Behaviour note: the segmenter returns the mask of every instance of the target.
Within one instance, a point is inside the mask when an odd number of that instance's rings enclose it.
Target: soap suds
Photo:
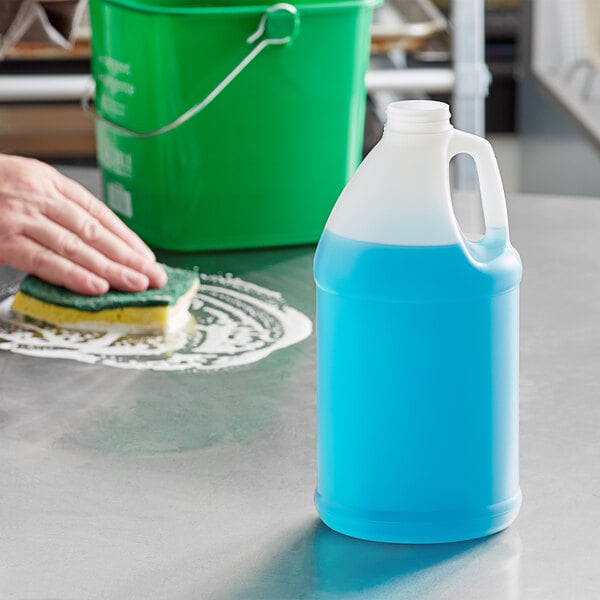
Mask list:
[[[12,296],[0,302],[0,349],[31,356],[66,359],[121,368],[160,371],[202,371],[236,367],[258,361],[276,350],[295,344],[307,338],[312,332],[312,322],[306,315],[287,305],[281,294],[231,276],[200,275],[201,286],[191,301],[190,310],[193,320],[184,330],[169,335],[123,335],[119,331],[99,332],[66,330],[26,319],[11,312]]]

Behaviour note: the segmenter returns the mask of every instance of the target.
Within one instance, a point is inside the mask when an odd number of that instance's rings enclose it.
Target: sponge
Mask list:
[[[112,291],[100,296],[89,296],[78,294],[51,284],[31,275],[24,279],[14,299],[12,306],[13,311],[59,327],[82,330],[103,331],[121,331],[125,333],[167,333],[183,328],[191,318],[188,311],[191,301],[200,284],[196,272],[163,266],[168,277],[167,283],[161,289],[150,289],[137,293],[131,293]]]

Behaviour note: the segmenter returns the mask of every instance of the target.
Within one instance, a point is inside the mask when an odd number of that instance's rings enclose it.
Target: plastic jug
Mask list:
[[[323,522],[336,531],[367,540],[407,543],[449,542],[481,537],[504,529],[516,518],[521,502],[518,472],[518,343],[519,287],[522,271],[521,260],[509,240],[507,213],[501,178],[491,146],[485,139],[453,129],[448,104],[428,101],[407,101],[390,104],[383,138],[362,163],[335,204],[317,248],[314,269],[317,288],[317,436],[318,469],[316,505]],[[449,162],[458,153],[470,153],[477,165],[486,231],[478,243],[467,240],[455,218],[450,197]]]

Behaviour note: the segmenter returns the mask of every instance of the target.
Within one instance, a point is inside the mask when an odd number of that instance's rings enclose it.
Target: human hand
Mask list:
[[[29,158],[0,154],[0,264],[5,263],[75,292],[90,295],[100,295],[112,288],[119,291],[138,292],[149,288],[161,288],[168,278],[151,251],[138,236],[127,227],[108,207],[79,184],[61,174],[48,164]]]

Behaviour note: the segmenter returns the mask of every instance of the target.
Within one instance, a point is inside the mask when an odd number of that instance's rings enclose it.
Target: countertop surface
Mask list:
[[[508,199],[512,240],[525,264],[521,298],[520,458],[523,505],[516,523],[500,534],[470,542],[420,546],[369,543],[336,534],[320,523],[313,505],[315,478],[315,335],[245,366],[207,372],[159,372],[24,355],[0,349],[0,597],[4,600],[256,600],[319,599],[536,600],[600,598],[600,199],[516,196]],[[228,273],[282,294],[288,304],[314,320],[313,246],[291,248],[179,255],[160,254],[159,258],[206,273]],[[68,171],[99,194],[97,173],[77,169]],[[0,266],[0,283],[15,277],[11,270]]]

